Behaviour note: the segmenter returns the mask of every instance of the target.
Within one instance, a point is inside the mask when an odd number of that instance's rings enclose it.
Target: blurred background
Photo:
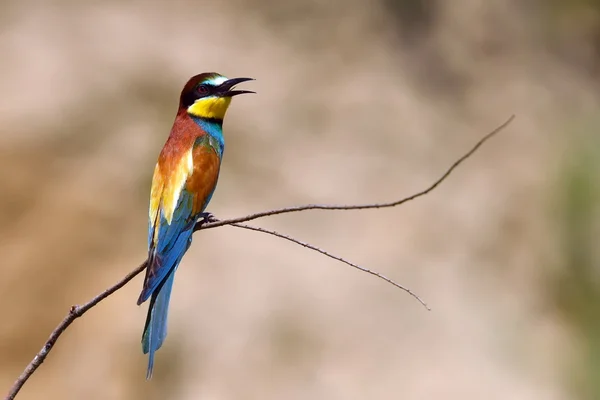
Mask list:
[[[408,295],[377,279],[280,239],[231,227],[199,232],[177,275],[171,303],[169,335],[158,356],[153,380],[145,382],[146,362],[139,343],[148,305],[135,306],[142,282],[141,276],[81,318],[63,335],[45,363],[23,388],[20,399],[600,399],[600,170],[600,2],[547,0],[308,0],[134,1],[0,0],[0,314],[0,386],[5,393],[72,304],[85,302],[135,268],[146,256],[148,192],[155,161],[172,124],[181,88],[189,77],[205,70],[258,79],[244,86],[259,94],[235,98],[225,122],[226,150],[219,186],[208,210],[221,218],[241,216],[257,211],[307,203],[357,203],[389,201],[423,190],[481,137],[514,113],[518,118],[428,196],[394,209],[338,212],[312,211],[257,220],[254,224],[284,232],[384,274],[413,289],[432,306],[429,313]]]

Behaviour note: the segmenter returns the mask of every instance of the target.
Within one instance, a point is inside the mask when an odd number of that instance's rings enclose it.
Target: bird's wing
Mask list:
[[[167,177],[160,170],[159,165],[155,171],[151,193],[149,220],[149,253],[150,262],[147,269],[143,289],[138,302],[140,304],[147,299],[162,282],[179,261],[187,249],[193,228],[199,214],[204,210],[210,199],[215,188],[218,177],[220,165],[220,158],[211,144],[207,134],[197,139],[193,147],[182,157],[180,161]],[[186,240],[181,240],[182,233]]]
[[[220,169],[221,157],[217,145],[210,135],[204,135],[196,140],[192,151],[193,167],[192,173],[186,183],[185,190],[194,194],[193,201],[191,206],[192,212],[196,217],[204,211],[211,199],[217,184]]]

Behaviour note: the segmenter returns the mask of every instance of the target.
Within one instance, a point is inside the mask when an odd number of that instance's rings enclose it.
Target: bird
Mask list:
[[[197,74],[189,79],[181,92],[178,108],[170,134],[160,153],[154,170],[151,188],[148,218],[148,254],[142,290],[137,301],[138,306],[150,299],[149,307],[142,337],[142,350],[148,357],[146,379],[151,379],[153,373],[155,353],[162,345],[167,334],[167,322],[169,302],[176,270],[192,242],[192,236],[195,224],[204,216],[211,215],[204,212],[213,195],[216,187],[224,151],[223,120],[233,96],[256,92],[245,90],[235,90],[234,86],[254,78],[228,78],[215,72]]]

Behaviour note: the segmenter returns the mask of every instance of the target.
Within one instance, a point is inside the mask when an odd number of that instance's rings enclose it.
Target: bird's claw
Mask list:
[[[200,214],[198,221],[199,224],[202,225],[213,222],[217,222],[218,220],[212,213],[208,212],[204,212]]]

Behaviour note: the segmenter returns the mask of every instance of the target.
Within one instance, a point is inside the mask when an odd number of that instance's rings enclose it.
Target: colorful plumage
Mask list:
[[[167,334],[167,318],[169,302],[175,272],[192,241],[193,227],[211,199],[217,183],[224,147],[222,128],[223,119],[233,96],[254,91],[232,90],[234,85],[253,79],[249,78],[228,79],[216,73],[202,73],[191,78],[182,90],[178,110],[170,135],[159,156],[154,172],[150,196],[147,268],[142,291],[136,304],[141,304],[150,298],[150,304],[142,338],[143,352],[149,355],[147,379],[151,379],[155,352],[160,348]]]

